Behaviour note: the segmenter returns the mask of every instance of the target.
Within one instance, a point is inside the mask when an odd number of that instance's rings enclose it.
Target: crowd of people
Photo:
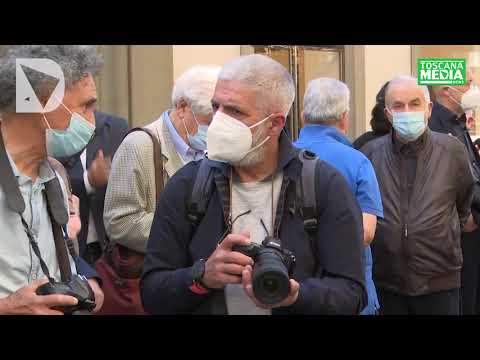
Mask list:
[[[297,88],[288,70],[273,59],[259,54],[240,56],[221,66],[194,65],[175,80],[171,107],[145,127],[130,129],[126,119],[96,111],[97,94],[94,76],[102,70],[103,62],[95,46],[65,45],[11,45],[0,61],[0,314],[55,314],[139,315],[176,314],[271,315],[281,314],[440,315],[478,314],[480,310],[480,160],[477,142],[473,142],[468,131],[480,102],[480,92],[468,70],[466,85],[421,87],[413,76],[399,75],[384,84],[377,95],[370,122],[372,130],[351,142],[348,136],[351,95],[347,84],[329,77],[310,80],[304,95],[299,138],[293,143],[285,128]],[[16,109],[16,59],[45,58],[57,62],[65,76],[65,94],[52,112],[24,113]],[[56,84],[39,72],[30,74],[30,84],[44,106]]]

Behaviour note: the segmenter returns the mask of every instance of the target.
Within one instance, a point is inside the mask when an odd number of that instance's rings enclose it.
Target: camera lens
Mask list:
[[[278,291],[279,287],[279,285],[277,279],[270,277],[267,275],[263,277],[263,285],[262,285],[265,290],[271,293],[274,293]]]
[[[256,298],[262,303],[271,305],[276,304],[284,300],[289,295],[290,289],[290,281],[287,269],[280,255],[277,250],[267,248],[261,250],[257,255],[252,275],[253,291]]]

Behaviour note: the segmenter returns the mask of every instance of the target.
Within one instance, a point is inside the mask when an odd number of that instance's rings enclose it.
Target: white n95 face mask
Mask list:
[[[240,121],[224,113],[217,111],[214,116],[207,132],[207,150],[208,158],[212,160],[229,163],[235,163],[243,159],[248,154],[261,146],[270,139],[270,136],[266,137],[261,143],[252,148],[253,137],[250,129],[258,126],[267,120],[271,115],[249,127]]]
[[[454,102],[461,106],[464,111],[471,110],[480,107],[480,91],[477,85],[472,83],[469,89],[464,93],[463,93],[459,90],[453,87],[451,87],[451,89],[457,92],[462,93],[460,103],[452,97],[450,97]]]
[[[472,84],[472,85],[468,91],[462,95],[461,104],[463,109],[466,110],[471,110],[479,107],[480,105],[480,91],[477,85]]]

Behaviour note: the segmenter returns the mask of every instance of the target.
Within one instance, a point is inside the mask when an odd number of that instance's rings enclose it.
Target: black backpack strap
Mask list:
[[[201,161],[201,162],[196,176],[187,210],[188,210],[188,218],[193,226],[197,227],[200,223],[206,211],[213,187],[214,172],[212,167],[210,166],[208,158]]]
[[[302,150],[299,154],[299,158],[302,163],[301,181],[299,183],[297,189],[297,194],[300,200],[301,208],[301,214],[303,218],[303,222],[306,232],[312,235],[318,231],[318,219],[316,199],[315,176],[316,167],[319,162],[316,155],[306,150]]]

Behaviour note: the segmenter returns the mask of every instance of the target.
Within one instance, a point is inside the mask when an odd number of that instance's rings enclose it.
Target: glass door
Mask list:
[[[257,45],[252,47],[251,52],[258,53],[271,57],[286,67],[290,72],[296,85],[296,97],[290,113],[287,120],[286,129],[292,140],[297,140],[301,126],[300,117],[303,107],[303,99],[306,88],[310,80],[320,77],[331,77],[343,81],[345,76],[344,55],[344,46],[307,46],[285,45]]]

